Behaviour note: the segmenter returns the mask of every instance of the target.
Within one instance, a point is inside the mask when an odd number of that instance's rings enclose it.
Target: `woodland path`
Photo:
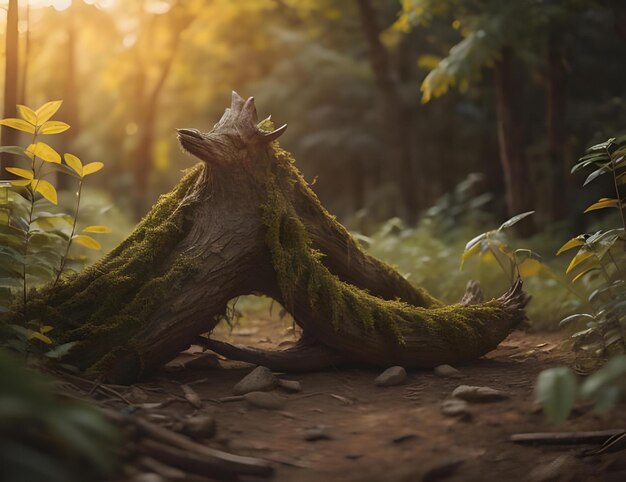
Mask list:
[[[393,387],[376,387],[373,381],[380,371],[354,368],[288,375],[282,378],[301,381],[303,392],[294,394],[280,393],[287,400],[284,409],[277,411],[255,408],[242,401],[223,403],[209,401],[232,395],[232,387],[251,370],[250,365],[219,359],[219,366],[209,367],[218,358],[209,356],[201,369],[186,368],[182,365],[197,357],[201,349],[195,346],[166,367],[157,379],[126,389],[123,397],[136,404],[158,402],[173,394],[179,400],[162,409],[154,422],[162,423],[198,412],[182,396],[181,382],[191,386],[204,402],[200,412],[212,414],[217,419],[217,432],[207,445],[233,453],[268,459],[275,463],[276,474],[271,480],[276,482],[351,481],[391,482],[429,480],[471,481],[576,480],[626,480],[626,464],[621,453],[578,460],[575,455],[585,446],[563,447],[538,447],[517,445],[508,441],[510,434],[557,430],[546,425],[541,412],[533,402],[533,387],[537,374],[543,369],[568,363],[572,356],[559,345],[560,335],[528,334],[516,332],[485,358],[459,367],[465,378],[455,379],[438,377],[431,371],[412,370],[405,384]],[[230,332],[221,325],[214,333],[214,338],[265,348],[284,348],[298,338],[287,321],[254,318]],[[441,414],[440,404],[460,384],[487,386],[508,392],[511,399],[492,403],[469,405],[470,418],[462,419]],[[572,431],[626,428],[626,410],[617,411],[609,418],[599,418],[580,407],[569,422],[559,427],[558,431]],[[305,441],[306,431],[321,427],[331,440]],[[430,471],[435,467],[451,469],[461,459],[461,464],[449,476]]]

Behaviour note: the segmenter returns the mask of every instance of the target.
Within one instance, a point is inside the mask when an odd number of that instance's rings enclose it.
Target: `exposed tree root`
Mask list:
[[[91,377],[125,384],[153,372],[213,328],[225,313],[228,301],[243,294],[266,294],[283,304],[308,336],[293,348],[282,352],[268,352],[207,340],[208,345],[229,357],[265,364],[281,371],[317,369],[336,364],[355,363],[383,366],[399,364],[409,367],[426,367],[478,358],[494,348],[525,319],[524,308],[528,300],[519,281],[501,298],[484,302],[478,284],[470,284],[460,304],[446,306],[421,288],[413,286],[394,269],[364,252],[341,224],[327,212],[296,167],[294,159],[274,141],[286,126],[274,130],[269,119],[258,124],[253,99],[245,101],[234,92],[231,106],[210,132],[204,134],[194,129],[181,129],[178,134],[183,148],[204,162],[190,171],[172,192],[164,196],[121,246],[81,274],[64,281],[59,288],[44,291],[25,308],[29,319],[38,318],[54,325],[58,341],[75,343],[63,361],[75,365]]]

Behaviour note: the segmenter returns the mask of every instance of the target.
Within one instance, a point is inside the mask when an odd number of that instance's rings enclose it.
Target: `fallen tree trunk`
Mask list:
[[[154,371],[215,327],[231,298],[247,294],[266,294],[283,304],[306,334],[296,348],[278,354],[206,341],[211,348],[226,355],[283,370],[310,370],[332,365],[356,362],[377,365],[401,364],[408,367],[425,367],[479,357],[492,349],[525,319],[524,308],[527,300],[519,282],[502,298],[478,304],[480,293],[473,288],[462,304],[445,306],[422,289],[413,286],[392,268],[363,252],[346,230],[326,211],[295,166],[293,158],[274,141],[287,126],[272,131],[269,119],[258,124],[253,99],[245,101],[233,92],[232,105],[208,134],[192,129],[178,130],[182,147],[201,160],[170,193],[162,197],[133,233],[116,249],[82,273],[40,293],[27,307],[27,319],[44,319],[62,333],[62,342],[75,343],[65,359],[91,376],[115,382],[130,382]]]

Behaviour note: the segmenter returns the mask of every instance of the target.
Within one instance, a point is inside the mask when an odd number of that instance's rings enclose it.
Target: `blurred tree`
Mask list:
[[[4,93],[3,118],[13,118],[17,117],[18,92],[18,74],[19,70],[18,55],[19,44],[18,29],[18,4],[17,0],[9,0],[7,7],[6,25],[5,48],[5,72]],[[2,125],[1,132],[0,143],[5,146],[17,145],[18,131]],[[2,153],[0,159],[0,167],[13,166],[13,161],[12,156],[6,153]]]

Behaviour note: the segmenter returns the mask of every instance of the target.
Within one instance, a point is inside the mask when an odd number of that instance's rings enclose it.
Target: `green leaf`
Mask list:
[[[537,380],[535,391],[536,401],[542,404],[545,416],[548,422],[557,424],[564,422],[568,418],[575,401],[577,393],[577,380],[571,369],[564,367],[560,367],[542,371]]]
[[[591,173],[586,179],[583,184],[583,187],[587,186],[588,184],[597,178],[604,174],[608,172],[612,172],[612,170],[611,163],[607,163]]]
[[[0,146],[0,153],[6,153],[16,155],[24,156],[25,152],[23,148],[19,146]]]
[[[535,211],[528,211],[530,212],[525,212],[514,216],[502,224],[498,229],[498,231],[512,227],[514,225],[520,221],[531,215],[535,213]]]
[[[559,323],[559,327],[563,326],[572,322],[578,320],[584,319],[593,321],[595,319],[592,315],[585,313],[576,313],[578,314],[573,314],[562,319]]]

